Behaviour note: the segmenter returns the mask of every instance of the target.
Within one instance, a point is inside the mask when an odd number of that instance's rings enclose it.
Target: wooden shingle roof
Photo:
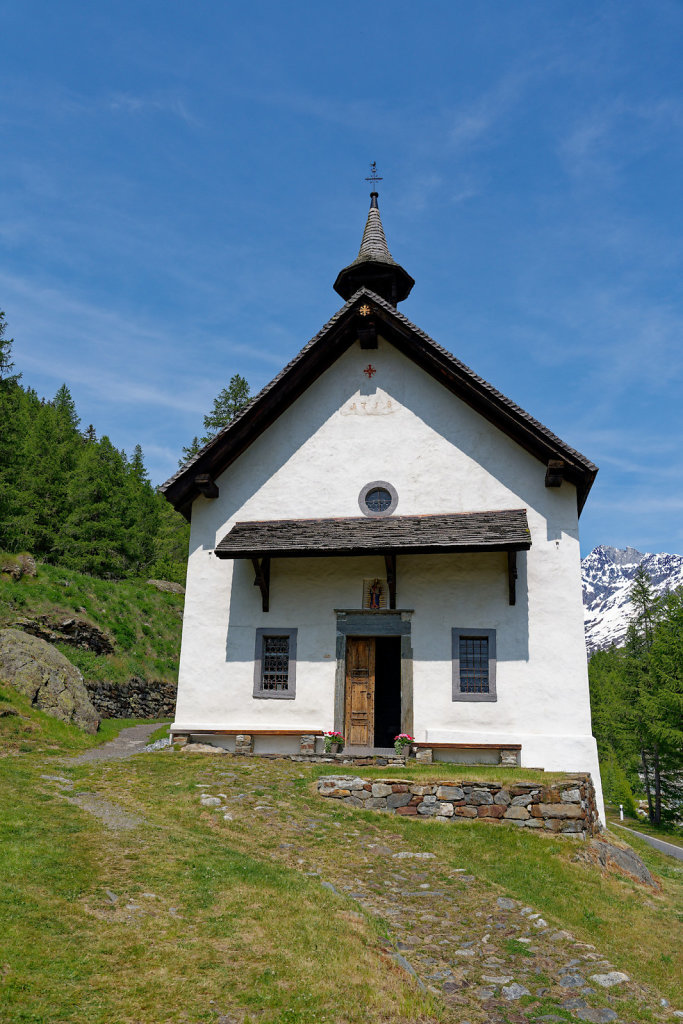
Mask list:
[[[598,471],[595,465],[418,328],[391,304],[367,288],[360,288],[277,376],[213,439],[161,486],[160,490],[171,503],[189,519],[192,503],[202,491],[200,478],[214,480],[320,376],[358,339],[360,329],[372,322],[378,334],[428,373],[446,388],[547,466],[552,461],[562,463],[563,478],[576,486],[579,514]],[[361,305],[370,307],[370,316],[360,317],[358,311]]]
[[[525,508],[482,512],[374,518],[357,517],[237,522],[215,548],[215,554],[221,558],[247,558],[350,555],[359,554],[417,554],[445,552],[514,551],[530,549],[531,541]]]

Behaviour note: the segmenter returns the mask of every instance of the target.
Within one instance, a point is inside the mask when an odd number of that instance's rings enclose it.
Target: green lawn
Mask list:
[[[576,859],[582,842],[467,821],[451,826],[353,810],[311,792],[324,766],[164,751],[123,761],[71,765],[62,758],[113,734],[122,723],[107,723],[94,739],[11,700],[26,718],[0,720],[0,861],[0,1019],[5,1024],[169,1024],[215,1023],[219,1013],[252,1024],[429,1024],[486,1019],[479,1004],[453,1012],[428,991],[422,992],[385,952],[391,928],[385,919],[362,912],[350,896],[321,888],[320,878],[354,877],[365,862],[367,841],[435,853],[434,876],[464,870],[477,877],[471,896],[475,909],[504,894],[538,909],[548,921],[596,947],[645,986],[641,1003],[623,1003],[624,1020],[656,1020],[660,995],[675,1001],[681,942],[681,870],[643,844],[642,856],[662,880],[659,894]],[[41,777],[47,774],[69,777],[76,788],[101,795],[144,819],[136,829],[116,832],[60,795],[60,784]],[[234,821],[224,821],[222,812],[199,806],[200,792],[229,793]],[[395,862],[386,858],[370,864],[378,889],[391,882]],[[502,948],[512,963],[527,963],[529,950],[511,938]],[[22,741],[2,730],[33,725]],[[549,1003],[531,1000],[534,1015],[552,1011]],[[434,766],[417,766],[418,777],[428,777]],[[259,812],[260,804],[277,808],[271,815]]]

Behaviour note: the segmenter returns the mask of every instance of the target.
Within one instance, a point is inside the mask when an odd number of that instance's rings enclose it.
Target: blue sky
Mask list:
[[[683,552],[683,475],[681,393],[683,370],[683,4],[662,2],[435,2],[253,3],[160,1],[0,2],[3,49],[0,95],[0,296],[25,382],[49,397],[66,380],[84,421],[128,451],[141,442],[154,483],[171,474],[217,392],[238,371],[257,390],[274,375],[341,305],[331,282],[357,252],[368,205],[367,164],[376,159],[382,176],[380,205],[391,251],[418,282],[401,309],[408,317],[601,467],[582,520],[582,550],[602,543]]]

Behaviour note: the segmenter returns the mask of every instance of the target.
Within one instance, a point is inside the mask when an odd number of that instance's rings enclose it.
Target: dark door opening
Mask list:
[[[393,746],[395,736],[401,732],[401,636],[375,637],[375,690],[374,713],[374,746],[382,748]]]

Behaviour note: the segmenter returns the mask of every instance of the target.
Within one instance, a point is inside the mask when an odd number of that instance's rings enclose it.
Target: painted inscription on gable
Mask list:
[[[358,393],[353,396],[342,406],[340,411],[341,415],[386,415],[395,412],[398,407],[396,402],[384,391],[378,388],[375,394],[365,395]]]

